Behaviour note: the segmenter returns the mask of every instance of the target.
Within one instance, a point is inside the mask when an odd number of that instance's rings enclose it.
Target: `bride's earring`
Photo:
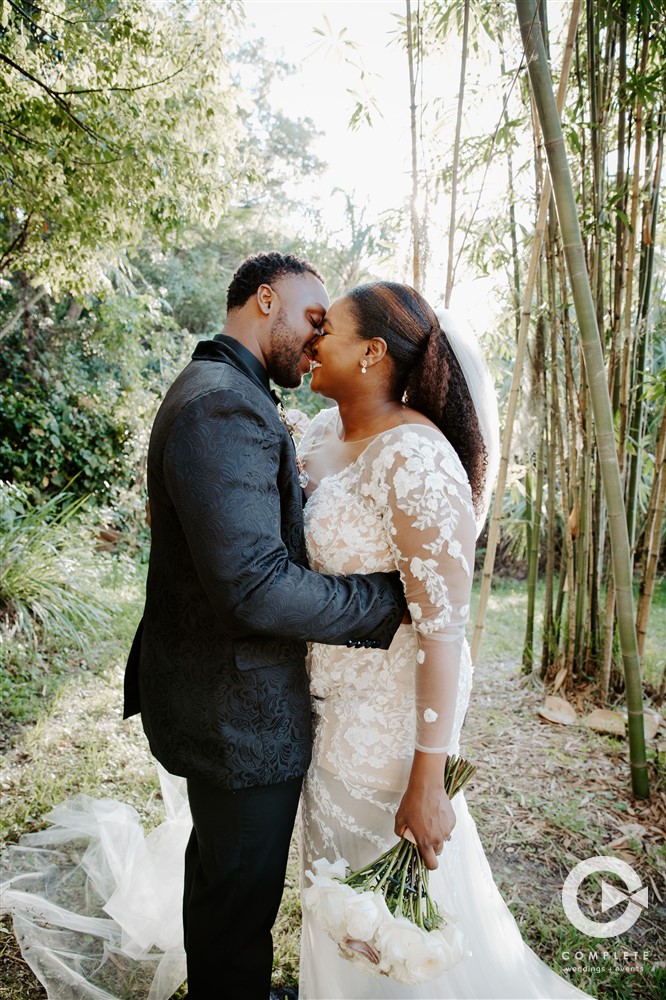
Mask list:
[[[367,368],[368,364],[367,360],[363,359],[361,362],[361,374],[366,376],[367,372]]]

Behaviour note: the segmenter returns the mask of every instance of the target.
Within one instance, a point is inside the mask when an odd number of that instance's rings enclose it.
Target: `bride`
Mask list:
[[[301,811],[301,854],[304,873],[318,858],[345,858],[353,869],[373,859],[403,835],[414,837],[431,872],[430,891],[445,911],[454,913],[466,942],[467,956],[436,981],[413,987],[367,976],[340,955],[304,906],[299,996],[304,1000],[356,1000],[360,998],[562,998],[585,996],[546,967],[522,941],[519,929],[496,888],[462,792],[451,803],[441,787],[446,755],[457,752],[473,678],[465,635],[476,537],[486,516],[498,457],[498,418],[493,388],[479,348],[438,317],[414,289],[389,282],[357,287],[330,306],[321,334],[313,345],[312,389],[338,402],[313,419],[299,450],[307,475],[306,531],[311,567],[331,574],[400,569],[412,620],[400,627],[388,652],[312,645],[310,663],[315,732],[313,761],[305,782]],[[15,872],[6,897],[25,958],[49,985],[49,996],[104,1000],[131,995],[166,1000],[184,979],[180,902],[183,847],[191,828],[183,781],[160,772],[168,819],[146,839],[131,807],[80,796],[52,812],[53,828],[25,838],[14,853]],[[49,899],[35,895],[47,883]]]
[[[315,644],[310,649],[310,675],[315,724],[313,760],[305,780],[301,803],[301,854],[303,874],[322,856],[331,861],[344,857],[352,869],[359,869],[394,844],[396,835],[412,835],[432,873],[431,893],[445,911],[454,913],[467,945],[467,956],[434,981],[412,987],[367,975],[343,957],[304,905],[299,994],[302,1000],[358,1000],[362,998],[560,998],[585,996],[550,970],[523,942],[518,927],[496,888],[462,791],[451,803],[442,787],[446,755],[456,753],[473,679],[466,637],[476,537],[486,517],[498,457],[498,421],[493,387],[479,350],[444,320],[447,333],[426,301],[410,287],[389,282],[357,287],[331,305],[313,349],[312,389],[337,401],[337,407],[322,411],[311,424],[299,449],[309,478],[305,519],[310,565],[321,572],[346,573],[400,569],[412,623],[401,626],[388,651],[358,651]]]

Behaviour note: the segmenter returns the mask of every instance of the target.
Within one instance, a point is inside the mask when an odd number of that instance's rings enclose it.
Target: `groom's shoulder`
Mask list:
[[[190,362],[178,375],[166,393],[160,411],[174,415],[193,402],[199,401],[204,405],[208,396],[211,404],[229,394],[236,398],[241,397],[247,405],[270,409],[271,402],[261,388],[246,374],[231,363],[202,359],[198,359]]]
[[[191,361],[176,378],[165,395],[155,417],[151,434],[151,444],[161,450],[170,434],[184,420],[188,423],[220,417],[222,410],[230,417],[243,411],[252,413],[263,423],[269,423],[277,419],[275,408],[269,396],[246,375],[231,364],[203,360]]]

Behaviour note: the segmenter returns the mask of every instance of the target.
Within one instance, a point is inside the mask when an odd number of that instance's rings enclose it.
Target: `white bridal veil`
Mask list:
[[[487,516],[499,467],[500,453],[499,419],[496,392],[485,357],[475,336],[455,319],[449,310],[440,308],[435,310],[437,317],[463,372],[476,412],[487,453],[487,464],[482,507],[476,517],[477,535],[481,532]]]

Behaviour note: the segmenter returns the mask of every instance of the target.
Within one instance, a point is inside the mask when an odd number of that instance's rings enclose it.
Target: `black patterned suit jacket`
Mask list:
[[[319,574],[308,569],[303,528],[303,501],[292,439],[277,413],[265,371],[257,359],[233,338],[222,335],[198,345],[191,362],[166,393],[152,429],[147,462],[152,537],[144,614],[129,656],[125,678],[125,717],[140,711],[152,752],[168,771],[228,788],[277,783],[304,774],[311,756],[311,712],[305,664],[306,640],[344,645],[361,644],[387,648],[403,614],[404,600],[397,574],[338,576]]]

